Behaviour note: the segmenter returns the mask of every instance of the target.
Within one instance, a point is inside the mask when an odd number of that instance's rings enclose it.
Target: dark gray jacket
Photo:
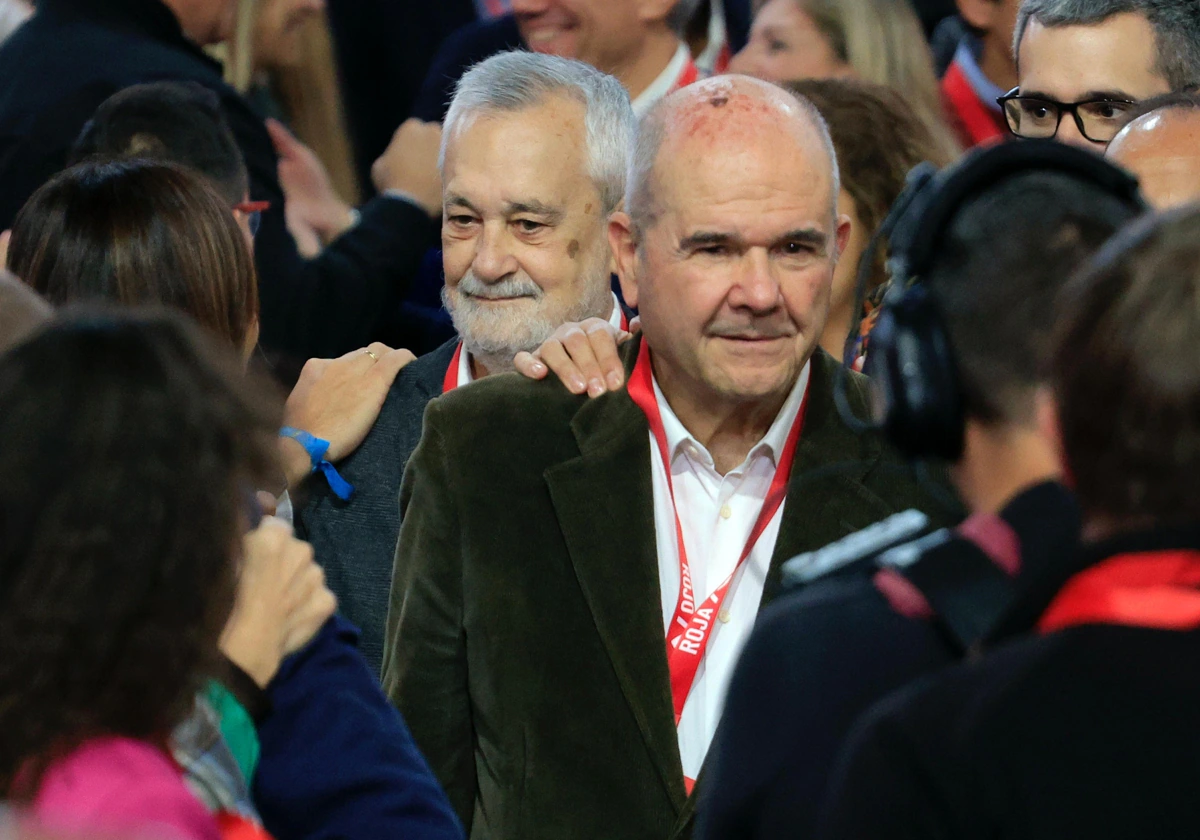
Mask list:
[[[454,355],[457,339],[407,365],[396,378],[376,422],[359,449],[337,465],[341,475],[356,488],[349,503],[338,500],[319,476],[310,480],[309,495],[297,512],[297,527],[315,549],[316,559],[323,566],[330,589],[338,596],[340,614],[361,628],[360,648],[376,676],[380,672],[395,550],[400,526],[398,498],[404,469],[421,436],[425,406],[442,392],[445,373]]]

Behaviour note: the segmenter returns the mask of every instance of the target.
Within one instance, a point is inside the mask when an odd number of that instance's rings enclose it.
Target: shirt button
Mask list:
[[[731,508],[727,503],[720,508],[719,514],[722,519],[728,519],[732,516],[732,512]]]
[[[722,623],[726,624],[730,622],[731,616],[728,610],[722,607],[718,614],[718,620]]]

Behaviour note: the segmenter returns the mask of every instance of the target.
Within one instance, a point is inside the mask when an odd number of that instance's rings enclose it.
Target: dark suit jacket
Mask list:
[[[502,374],[433,401],[426,410],[424,435],[408,466],[401,495],[402,524],[395,567],[384,670],[384,687],[397,703],[472,838],[665,840],[690,836],[694,802],[685,792],[670,693],[656,553],[649,437],[646,419],[624,390],[591,400],[569,394],[557,381],[534,382]],[[770,602],[780,588],[779,566],[795,553],[815,549],[907,506],[932,508],[877,435],[853,433],[837,415],[832,392],[837,363],[821,352],[813,360],[807,415],[763,599]],[[849,399],[861,414],[867,401],[862,379],[851,377]],[[624,353],[631,368],[640,339],[635,339]]]
[[[400,527],[399,492],[404,468],[421,437],[423,416],[427,404],[442,392],[443,379],[458,342],[457,338],[406,366],[395,379],[378,418],[359,449],[338,464],[339,473],[356,488],[353,498],[347,502],[338,499],[318,476],[310,480],[309,496],[297,513],[298,527],[314,548],[317,561],[323,566],[330,589],[338,596],[340,613],[362,629],[360,647],[374,674],[379,675],[396,543]]]
[[[286,227],[275,151],[261,119],[235,90],[223,83],[220,66],[184,36],[173,13],[159,0],[38,0],[38,14],[0,47],[0,228],[7,228],[28,197],[64,165],[70,148],[98,105],[113,93],[134,84],[167,80],[194,81],[218,93],[247,165],[253,199],[272,202],[256,238],[263,346],[297,358],[338,355],[372,340],[380,318],[392,308],[427,248],[436,245],[437,226],[418,208],[397,199],[376,199],[362,209],[362,222],[310,262],[302,260]]]

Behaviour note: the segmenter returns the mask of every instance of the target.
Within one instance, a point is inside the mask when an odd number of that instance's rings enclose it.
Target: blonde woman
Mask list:
[[[856,78],[890,87],[904,96],[917,116],[931,129],[948,156],[957,153],[957,144],[948,128],[932,60],[923,29],[908,0],[754,0],[755,14],[747,46],[733,58],[729,70],[779,82],[810,78]]]

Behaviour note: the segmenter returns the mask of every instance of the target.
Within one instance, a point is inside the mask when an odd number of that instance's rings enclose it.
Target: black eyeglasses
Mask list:
[[[1126,125],[1137,106],[1137,102],[1107,98],[1099,98],[1069,103],[1064,103],[1044,98],[1019,95],[1019,88],[1015,88],[997,101],[1003,110],[1009,130],[1018,137],[1029,139],[1049,139],[1056,136],[1064,114],[1071,114],[1082,137],[1092,142],[1107,143]]]

